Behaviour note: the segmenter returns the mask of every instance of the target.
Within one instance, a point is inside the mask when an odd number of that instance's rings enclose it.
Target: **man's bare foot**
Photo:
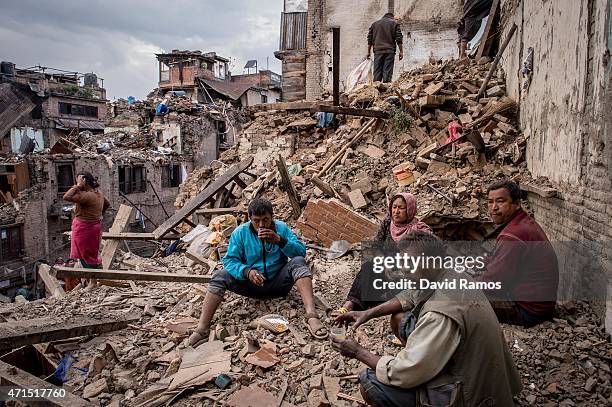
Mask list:
[[[210,334],[210,328],[196,328],[189,338],[188,342],[188,346],[196,347],[201,343],[208,340],[208,338]]]

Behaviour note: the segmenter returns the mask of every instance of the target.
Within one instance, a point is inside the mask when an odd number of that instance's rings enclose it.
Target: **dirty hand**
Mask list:
[[[341,355],[350,358],[355,358],[357,354],[363,347],[352,338],[347,338],[343,340],[339,340],[335,338],[332,338],[332,346],[339,351]]]
[[[353,329],[359,328],[358,327],[369,320],[369,316],[366,311],[351,311],[340,315],[333,321],[334,325],[343,325],[347,326],[351,323],[354,323]]]
[[[264,228],[260,228],[258,231],[258,236],[261,240],[272,243],[279,243],[280,241],[280,237],[277,233],[272,230]]]
[[[254,284],[258,286],[263,286],[265,280],[263,276],[257,270],[251,269],[248,272],[247,276],[250,281]]]
[[[400,61],[403,60],[404,55],[403,52],[400,52],[399,55],[399,59]]]

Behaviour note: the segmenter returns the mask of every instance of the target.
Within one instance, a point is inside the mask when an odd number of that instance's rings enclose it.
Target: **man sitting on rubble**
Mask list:
[[[535,220],[528,215],[521,207],[521,191],[517,184],[508,180],[500,180],[488,186],[488,211],[496,226],[496,244],[481,280],[489,282],[501,283],[501,291],[486,291],[500,322],[528,327],[533,326],[552,318],[555,309],[559,276],[557,256],[545,233]]]
[[[224,269],[216,271],[208,285],[198,326],[189,339],[189,344],[195,346],[200,342],[208,339],[211,320],[215,312],[221,303],[226,290],[248,297],[261,299],[286,297],[295,283],[306,308],[305,325],[316,339],[323,339],[327,337],[327,331],[319,319],[315,307],[312,283],[312,274],[305,260],[306,250],[304,245],[284,222],[273,219],[273,206],[268,200],[258,198],[249,203],[248,210],[250,221],[239,226],[231,235],[227,253],[223,260]]]
[[[514,406],[513,397],[521,391],[520,379],[496,317],[484,294],[480,290],[434,289],[419,289],[417,284],[416,289],[403,291],[394,298],[368,311],[354,311],[338,316],[337,323],[354,323],[354,329],[374,318],[391,315],[391,327],[406,347],[394,356],[379,356],[369,351],[351,338],[333,338],[333,343],[343,356],[356,359],[368,366],[359,376],[361,394],[369,405],[386,407],[426,405],[437,406],[479,406],[483,405]],[[442,242],[432,234],[420,230],[404,236],[399,243],[399,251],[410,256],[446,256],[446,250]],[[403,273],[406,278],[416,283],[423,279],[436,282],[451,281],[460,277],[454,271],[423,267]]]

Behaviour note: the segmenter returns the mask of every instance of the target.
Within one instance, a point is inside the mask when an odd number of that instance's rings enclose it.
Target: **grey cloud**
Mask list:
[[[109,97],[125,97],[129,94],[142,98],[157,85],[157,65],[154,53],[174,49],[200,49],[204,51],[215,51],[234,60],[234,73],[240,74],[247,59],[258,59],[260,67],[265,67],[267,56],[272,70],[280,71],[280,62],[272,56],[278,45],[278,40],[282,0],[268,1],[242,0],[218,1],[178,0],[173,2],[151,1],[79,1],[75,0],[53,1],[20,0],[4,2],[0,16],[0,33],[3,43],[0,59],[14,61],[20,68],[37,64],[82,72],[94,71],[104,78]]]

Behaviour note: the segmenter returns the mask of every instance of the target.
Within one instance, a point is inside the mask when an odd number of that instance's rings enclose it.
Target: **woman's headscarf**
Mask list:
[[[398,241],[405,234],[414,231],[421,231],[432,232],[432,229],[426,224],[415,217],[417,210],[417,200],[413,194],[405,192],[401,192],[393,196],[389,203],[387,216],[390,220],[390,233],[393,240]],[[395,224],[392,217],[392,210],[393,202],[399,197],[403,198],[406,204],[407,222],[402,224]]]

